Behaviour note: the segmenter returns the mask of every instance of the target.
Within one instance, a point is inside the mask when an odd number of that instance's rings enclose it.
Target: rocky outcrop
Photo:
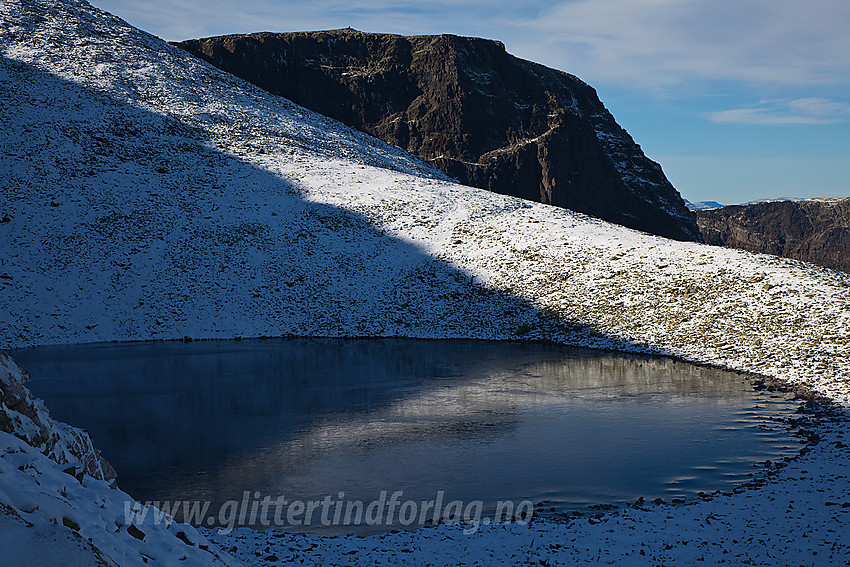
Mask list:
[[[850,198],[791,201],[767,202],[744,205],[727,206],[719,209],[697,211],[697,219],[701,232],[706,243],[787,257],[850,273]]]
[[[500,42],[446,35],[405,37],[396,35],[364,33],[349,29],[319,32],[236,35],[186,41],[176,45],[214,65],[306,107],[424,157],[465,184],[579,211],[622,225],[681,240],[699,240],[695,219],[658,164],[648,159],[626,131],[621,128],[597,97],[596,91],[577,77],[511,56]]]
[[[30,376],[0,349],[0,538],[2,545],[0,565],[119,565],[129,567],[149,565],[221,566],[238,564],[230,556],[218,550],[192,526],[173,522],[171,517],[149,505],[143,506],[116,486],[114,469],[99,455],[87,432],[52,419],[41,400],[34,398],[25,385]]]
[[[29,378],[28,374],[10,357],[0,349],[0,430],[14,435],[40,451],[75,476],[80,477],[87,475],[100,480],[111,480],[115,478],[115,472],[109,463],[103,459],[95,448],[88,434],[84,431],[53,420],[48,413],[41,400],[34,398],[24,384]]]

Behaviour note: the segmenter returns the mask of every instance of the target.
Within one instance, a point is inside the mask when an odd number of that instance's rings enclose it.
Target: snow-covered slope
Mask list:
[[[0,166],[4,172],[0,232],[3,251],[0,338],[5,346],[58,342],[181,337],[218,337],[283,334],[526,337],[665,352],[804,382],[838,399],[848,401],[850,283],[846,275],[774,258],[651,237],[570,212],[441,181],[440,173],[406,154],[235,79],[85,3],[73,0],[15,0],[2,3],[0,127],[4,133]]]
[[[131,497],[109,483],[115,475],[109,464],[103,461],[85,432],[52,419],[40,400],[34,399],[25,386],[28,376],[5,352],[0,351],[0,551],[0,562],[4,565],[144,565],[150,561],[173,564],[178,561],[185,565],[224,565],[233,562],[230,557],[222,554],[191,526],[157,521],[154,514],[126,522],[125,507],[140,508]]]
[[[41,400],[35,399],[24,385],[28,378],[26,373],[4,352],[0,350],[0,431],[15,434],[22,440],[54,461],[70,474],[79,476],[85,474],[100,480],[112,480],[116,475],[107,461],[102,459],[94,447],[89,437],[84,431],[53,420],[49,415]]]
[[[0,14],[0,346],[99,340],[297,334],[442,336],[496,338],[524,337],[677,354],[690,359],[752,370],[806,384],[841,401],[850,403],[850,276],[786,260],[652,237],[562,210],[455,185],[410,156],[233,79],[109,15],[76,0],[4,0]],[[643,542],[656,560],[699,558],[683,540],[705,537],[714,551],[701,556],[721,560],[723,551],[752,556],[768,541],[801,559],[814,549],[823,565],[846,556],[848,515],[842,515],[849,467],[840,427],[797,466],[786,469],[771,490],[697,506],[617,514],[599,524],[582,520],[568,532],[541,525],[546,537],[494,528],[465,541],[438,530],[388,536],[388,547],[374,558],[398,561],[407,544],[417,550],[406,561],[456,561],[458,557],[490,557],[483,563],[498,564],[508,555],[526,554],[516,562],[569,564],[585,547],[610,545],[615,559],[633,561]],[[32,540],[43,549],[68,549],[82,564],[109,561],[130,565],[148,555],[165,564],[182,552],[189,562],[216,562],[196,532],[184,531],[185,544],[171,528],[139,527],[149,538],[141,542],[115,521],[126,496],[89,475],[80,482],[41,452],[40,439],[12,437],[7,426],[0,439],[1,538],[21,555]],[[315,562],[348,562],[348,554],[382,546],[379,540],[329,540]],[[270,545],[257,535],[220,541],[247,561]],[[786,534],[814,528],[819,539],[796,542]],[[316,542],[280,539],[302,556]],[[770,548],[760,562],[770,564],[778,553]],[[73,448],[73,435],[53,445]],[[30,555],[19,562],[51,563]],[[90,442],[75,456],[92,455]],[[4,372],[19,372],[4,358]],[[24,419],[13,430],[22,435]]]

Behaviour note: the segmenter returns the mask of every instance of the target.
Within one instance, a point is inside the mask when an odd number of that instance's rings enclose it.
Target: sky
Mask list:
[[[428,2],[403,2],[399,0],[316,0],[308,3],[285,0],[146,0],[92,0],[95,5],[169,41],[255,31],[301,31],[350,27],[363,31],[410,35],[447,33],[501,40],[510,53],[578,76],[597,90],[601,100],[650,158],[660,163],[674,186],[690,201],[712,200],[727,204],[782,197],[850,197],[850,0],[512,0],[432,0]]]

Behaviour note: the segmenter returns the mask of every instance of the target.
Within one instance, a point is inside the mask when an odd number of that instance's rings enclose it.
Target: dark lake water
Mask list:
[[[379,526],[398,526],[415,514],[414,526],[433,515],[424,503],[461,502],[453,511],[474,513],[480,500],[483,517],[510,502],[516,514],[522,501],[546,504],[535,516],[567,514],[599,504],[623,505],[639,498],[688,499],[700,492],[726,491],[764,470],[755,463],[794,455],[800,443],[782,424],[799,407],[788,395],[755,390],[748,376],[671,361],[534,344],[469,341],[296,339],[77,345],[16,350],[11,354],[32,374],[31,390],[45,401],[54,417],[88,430],[104,455],[118,470],[120,486],[140,501],[212,501],[209,515],[222,524],[233,524],[237,508],[248,507],[238,523],[262,525],[256,518],[279,516],[304,523],[307,513],[292,502],[314,503],[309,530],[326,533],[357,532],[355,526],[323,526],[321,500],[328,523],[357,523],[360,500],[365,524],[367,506],[400,491],[392,523],[385,505]],[[251,519],[251,506],[261,511],[264,498],[277,502]]]

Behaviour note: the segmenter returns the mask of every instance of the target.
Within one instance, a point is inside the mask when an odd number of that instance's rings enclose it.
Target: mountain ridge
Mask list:
[[[850,273],[850,198],[840,199],[817,199],[773,200],[737,205],[732,205],[710,210],[697,211],[697,220],[706,243],[791,258]]]

